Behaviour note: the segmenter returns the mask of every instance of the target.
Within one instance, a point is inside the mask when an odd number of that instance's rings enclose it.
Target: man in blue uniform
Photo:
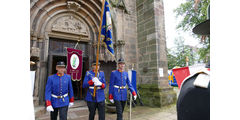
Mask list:
[[[86,73],[83,84],[83,88],[88,88],[86,97],[85,99],[87,102],[88,107],[89,111],[89,120],[94,120],[94,119],[96,108],[98,108],[99,120],[105,120],[105,97],[104,90],[106,86],[105,85],[105,81],[104,72],[100,71],[99,70],[97,76],[98,77],[95,77],[96,61],[93,61],[92,66],[92,70],[86,72]],[[96,98],[93,98],[94,86],[94,85],[97,86],[95,97]],[[100,67],[100,63],[97,67],[98,71],[99,69]]]
[[[71,107],[73,104],[74,100],[73,87],[72,89],[71,77],[70,75],[64,74],[65,68],[65,63],[61,61],[59,63],[58,61],[56,67],[57,73],[48,77],[48,80],[46,86],[45,92],[45,96],[46,104],[47,108],[46,108],[48,112],[51,112],[50,117],[51,115],[51,120],[57,120],[58,112],[59,111],[60,116],[60,120],[67,120],[67,117],[68,107]]]
[[[122,114],[124,110],[125,105],[127,98],[127,91],[126,84],[127,84],[131,92],[134,97],[134,100],[136,100],[137,96],[135,91],[132,85],[129,80],[128,75],[128,74],[125,70],[124,72],[125,63],[123,59],[119,59],[118,62],[118,70],[112,71],[110,78],[109,91],[109,99],[113,104],[114,102],[116,107],[117,113],[117,120],[122,120],[123,115]]]

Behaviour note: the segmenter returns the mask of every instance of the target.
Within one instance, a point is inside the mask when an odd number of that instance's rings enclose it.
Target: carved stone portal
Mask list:
[[[76,11],[78,11],[80,9],[81,5],[74,1],[67,1],[67,5],[68,9],[72,9]]]
[[[65,16],[63,17],[62,17],[58,19],[53,23],[52,27],[52,31],[62,32],[74,34],[86,36],[89,36],[89,31],[86,24],[72,16]]]

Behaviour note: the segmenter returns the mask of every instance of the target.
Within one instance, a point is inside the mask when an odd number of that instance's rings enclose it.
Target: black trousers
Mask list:
[[[60,116],[60,120],[67,120],[67,118],[68,106],[64,106],[64,107],[57,108],[53,108],[54,110],[54,111],[50,113],[51,119],[52,120],[57,120],[58,112],[59,111]]]
[[[127,101],[118,101],[114,100],[115,106],[116,106],[117,116],[117,120],[122,120],[123,118],[123,113],[126,102]]]
[[[100,102],[96,103],[98,102],[89,102],[88,100],[87,104],[89,111],[89,120],[94,120],[96,108],[98,109],[99,120],[105,120],[105,101]]]

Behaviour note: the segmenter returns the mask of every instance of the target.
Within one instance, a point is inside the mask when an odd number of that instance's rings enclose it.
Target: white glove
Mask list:
[[[94,86],[101,86],[102,84],[102,82],[98,81],[97,80],[94,84],[96,85]]]
[[[100,80],[96,77],[95,76],[92,80],[94,83]]]
[[[137,97],[137,96],[136,94],[134,97],[133,95],[134,99],[135,101]]]
[[[72,102],[69,103],[69,108],[73,106],[75,104]]]
[[[111,103],[114,103],[114,100],[113,99],[109,99]]]
[[[51,105],[49,106],[45,109],[49,112],[53,111],[51,112],[55,111],[54,110],[52,106]]]

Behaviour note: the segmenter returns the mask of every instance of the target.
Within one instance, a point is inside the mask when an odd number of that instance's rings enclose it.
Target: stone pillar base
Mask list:
[[[159,87],[155,84],[140,84],[142,85],[138,85],[138,90],[140,94],[143,104],[147,106],[156,107],[163,107],[163,106],[171,104],[176,103],[177,98],[176,96],[176,92],[173,91],[173,88],[169,87],[163,88],[157,88]]]
[[[34,106],[39,106],[39,98],[37,97],[33,97]]]

